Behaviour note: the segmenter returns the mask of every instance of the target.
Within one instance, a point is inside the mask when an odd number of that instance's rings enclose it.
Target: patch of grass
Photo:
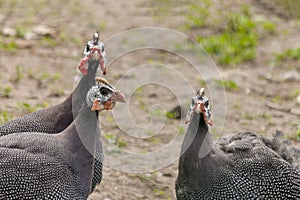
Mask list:
[[[257,117],[248,113],[247,113],[243,115],[243,118],[247,120],[253,120]]]
[[[59,97],[64,95],[65,93],[65,89],[61,87],[53,86],[52,85],[51,90],[50,96]]]
[[[12,89],[10,86],[4,86],[6,87],[1,88],[3,87],[0,87],[0,96],[6,98],[10,98],[11,97],[11,93]]]
[[[16,68],[16,76],[13,80],[13,82],[17,83],[18,82],[24,77],[23,68],[19,65],[18,65],[14,68]]]
[[[238,85],[233,81],[231,80],[216,80],[217,85],[222,86],[227,90],[228,90],[230,91],[239,89]]]
[[[64,31],[60,31],[59,36],[58,37],[61,42],[67,41],[68,37],[67,33]]]
[[[26,33],[28,32],[28,30],[22,26],[17,26],[16,29],[16,37],[20,38],[24,38]]]
[[[264,119],[268,120],[269,121],[273,120],[272,119],[272,115],[264,112],[260,114],[259,113],[258,117]]]
[[[185,134],[185,130],[184,127],[180,126],[178,126],[178,134],[180,135],[184,135]]]
[[[153,193],[154,193],[159,196],[164,196],[166,194],[165,191],[155,188],[153,189]]]
[[[209,8],[210,8],[212,4],[211,0],[204,0],[202,1],[194,2],[188,5],[189,9],[189,11],[186,16],[187,17],[187,21],[184,26],[184,29],[190,29],[196,27],[200,27],[207,26],[208,17],[210,16]]]
[[[98,25],[98,29],[96,30],[103,31],[104,31],[106,26],[105,22],[103,21],[99,23],[101,24]]]
[[[120,148],[126,147],[127,146],[127,142],[123,139],[120,137],[117,139],[116,145]]]
[[[273,23],[269,21],[265,20],[266,21],[262,21],[261,24],[262,27],[264,32],[269,33],[275,33],[276,29],[276,25]]]
[[[38,81],[38,86],[42,88],[42,87],[51,86],[48,84],[53,84],[60,80],[61,79],[61,75],[58,73],[51,74],[47,73],[38,73],[36,74],[32,74],[33,76],[32,78]],[[31,78],[31,75],[30,76]]]
[[[258,41],[258,36],[255,31],[256,25],[252,18],[248,7],[246,7],[239,13],[232,13],[226,16],[227,20],[225,31],[221,34],[207,37],[203,37],[199,36],[197,40],[204,48],[208,53],[213,55],[219,63],[224,65],[237,64],[242,62],[247,61],[253,60],[256,56],[256,48]]]
[[[44,73],[39,76],[39,80],[43,81],[52,82],[52,83],[56,81],[60,80],[60,74],[57,73],[53,74]]]
[[[12,114],[7,111],[0,111],[0,124],[6,123],[7,122],[13,119],[13,114]]]
[[[200,86],[205,88],[206,87],[207,87],[205,80],[201,79],[200,80],[199,78],[198,83]]]
[[[278,62],[282,62],[288,60],[299,60],[300,58],[300,48],[292,48],[294,49],[289,49],[285,51],[282,53],[276,55],[275,61]]]
[[[297,89],[293,91],[291,95],[292,98],[295,98],[299,96],[300,94],[300,89]]]
[[[32,105],[26,102],[21,102],[17,103],[17,106],[19,110],[24,111],[28,113],[31,113],[43,108],[48,107],[48,104],[45,102],[41,104]]]
[[[221,29],[218,34],[213,35],[209,36],[198,36],[197,41],[203,46],[206,51],[216,59],[219,64],[226,65],[232,65],[238,64],[242,62],[254,60],[256,57],[256,47],[261,36],[261,34],[266,34],[271,32],[275,32],[275,25],[271,22],[265,19],[264,20],[256,21],[255,18],[251,12],[249,6],[245,5],[241,9],[240,11],[234,12],[223,12],[217,17],[220,19],[213,19],[218,24],[214,24],[215,27],[221,26],[217,29]],[[205,25],[206,18],[200,15],[198,21],[192,18],[192,20],[188,18],[188,22],[200,26]],[[201,11],[195,11],[189,14],[197,18],[197,14]],[[202,15],[207,15],[205,10]]]
[[[300,142],[300,129],[298,129],[294,135],[294,139],[299,142]]]
[[[117,137],[117,136],[113,134],[107,133],[108,134],[104,134],[104,138],[111,144],[115,144],[117,147],[122,148],[127,146],[127,142],[123,139],[121,137]]]
[[[139,108],[144,111],[146,110],[147,106],[146,101],[145,103],[144,98],[142,98],[144,92],[144,88],[142,87],[140,87],[136,89],[133,95],[136,99],[138,102]]]
[[[106,122],[110,124],[114,122],[114,118],[113,117],[109,115],[109,116],[106,117]]]
[[[234,109],[239,110],[241,109],[241,105],[239,101],[235,101],[234,103],[234,107],[233,105]]]
[[[146,130],[145,133],[150,136],[154,136],[155,134],[156,133],[151,130]]]
[[[150,175],[142,174],[129,174],[129,176],[137,177],[142,180],[144,181],[148,181],[151,180],[152,177],[150,173]]]
[[[3,97],[9,98],[10,96],[11,90],[12,90],[10,86],[5,86],[3,89]]]
[[[151,0],[150,3],[151,4],[150,6],[152,14],[152,15],[155,19],[159,19],[167,17],[169,14],[170,16],[170,10],[172,7],[172,0],[161,0],[159,1],[155,0]]]
[[[104,137],[109,143],[114,144],[115,144],[116,140],[116,136],[113,134],[107,133],[103,135],[105,136]]]
[[[268,114],[264,112],[263,113],[257,114],[253,114],[247,113],[242,116],[244,119],[252,121],[251,120],[257,119],[259,118],[268,120],[270,122],[272,119],[272,115]]]
[[[9,42],[5,42],[1,36],[0,34],[0,50],[9,51],[15,51],[19,49],[17,48],[19,48],[17,44],[15,43],[14,38],[11,38]]]
[[[41,45],[43,46],[52,48],[58,45],[58,41],[57,41],[49,36],[47,36],[43,37],[40,41]]]
[[[153,144],[157,144],[161,142],[161,140],[159,138],[155,137],[151,137],[147,138],[147,141],[151,142]]]
[[[278,95],[274,97],[270,100],[274,103],[281,104],[282,104],[282,97]]]
[[[159,116],[164,116],[165,114],[165,113],[162,109],[158,108],[151,110],[150,115]]]
[[[176,119],[176,116],[180,113],[174,112],[167,112],[166,114],[167,118],[172,119]]]
[[[11,93],[10,95],[12,88],[10,86],[6,86],[2,87],[0,85],[0,96],[4,98],[10,98],[11,97]]]

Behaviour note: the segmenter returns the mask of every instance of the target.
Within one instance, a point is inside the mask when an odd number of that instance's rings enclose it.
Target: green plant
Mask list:
[[[154,187],[153,191],[156,195],[160,196],[164,196],[166,194],[165,191],[155,188]]]
[[[167,118],[172,119],[176,119],[176,116],[179,114],[176,112],[167,112],[167,114],[166,112]]]
[[[13,115],[7,111],[0,111],[0,124],[5,123],[11,120],[12,118],[13,120]]]
[[[10,51],[14,51],[18,50],[19,47],[18,46],[15,42],[13,38],[11,38],[9,42],[3,40],[3,39],[0,34],[0,50]]]
[[[65,94],[65,89],[61,87],[58,87],[54,85],[55,86],[51,86],[51,91],[50,96],[59,97]]]
[[[104,134],[104,137],[109,143],[114,144],[118,147],[121,148],[125,147],[127,146],[127,142],[123,139],[121,137],[117,137],[117,136],[113,134],[107,133],[108,134]]]
[[[282,104],[282,97],[278,95],[276,97],[275,95],[272,99],[272,102],[279,104]]]
[[[189,4],[188,9],[189,7],[186,17],[187,17],[187,21],[184,28],[187,29],[193,28],[196,27],[202,27],[207,25],[208,18],[210,13],[209,10],[212,4],[211,0],[202,0],[204,1],[199,1]]]
[[[241,109],[241,105],[239,101],[235,101],[234,104],[234,109],[239,110]]]
[[[1,96],[6,98],[10,98],[11,95],[10,94],[12,90],[13,89],[9,86],[6,86],[3,88],[0,87],[0,92]]]
[[[300,142],[300,129],[299,129],[295,132],[294,137],[294,139],[299,142]]]
[[[255,18],[251,12],[250,7],[245,5],[238,11],[226,12],[222,12],[214,21],[218,23],[213,26],[219,27],[219,33],[214,35],[208,36],[198,36],[197,41],[203,46],[205,50],[215,58],[219,64],[227,65],[236,64],[243,62],[248,61],[255,59],[256,55],[256,47],[260,38],[260,34],[266,34],[275,31],[275,25],[271,22],[265,19],[260,19],[260,21],[256,21]],[[199,17],[200,22],[198,22],[198,27],[205,22],[201,22],[202,17]],[[195,17],[198,16],[192,13],[190,13]]]
[[[158,138],[153,136],[146,139],[148,140],[148,141],[154,144],[157,144],[161,142],[162,141]]]
[[[186,132],[185,131],[184,127],[180,126],[178,126],[178,134],[182,135]]]
[[[24,38],[27,31],[26,28],[25,28],[22,26],[17,26],[16,29],[16,37],[20,38]]]
[[[227,90],[235,90],[239,89],[238,85],[233,81],[231,80],[216,80],[217,85],[222,86]]]
[[[35,74],[34,80],[35,78],[38,82],[40,86],[51,86],[51,84],[53,84],[57,82],[61,78],[60,74],[57,73],[53,74],[44,73],[40,73],[36,75]]]
[[[123,139],[120,137],[119,137],[116,142],[116,145],[120,148],[122,148],[127,146],[127,142]]]
[[[24,76],[24,74],[21,66],[19,65],[17,65],[16,68],[16,76],[13,81],[13,82],[17,82],[16,83],[20,81]]]
[[[247,120],[253,120],[257,117],[251,114],[247,113],[242,116],[242,117]]]
[[[29,113],[37,111],[39,109],[44,108],[48,106],[49,105],[45,102],[42,104],[38,104],[34,105],[34,106],[26,102],[21,102],[17,103],[17,105],[18,109],[26,112]]]
[[[159,1],[155,0],[151,0],[150,2],[151,6],[150,7],[152,12],[152,16],[156,19],[159,19],[164,18],[170,14],[170,10],[172,7],[172,1],[170,0],[161,0]]]
[[[295,98],[299,96],[300,94],[300,89],[297,89],[293,91],[291,95],[292,98]]]
[[[289,49],[285,51],[282,53],[277,54],[275,60],[276,62],[280,62],[285,61],[291,59],[295,60],[299,60],[300,58],[300,48],[292,48],[294,49]]]
[[[114,144],[115,144],[116,140],[116,136],[113,134],[107,133],[103,135],[105,136],[104,137],[109,143]]]
[[[58,45],[58,41],[55,40],[49,36],[46,36],[42,38],[40,42],[41,44],[42,45],[47,47],[51,47],[52,48]]]

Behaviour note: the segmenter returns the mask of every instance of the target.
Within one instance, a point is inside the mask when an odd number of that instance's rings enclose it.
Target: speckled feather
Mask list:
[[[179,173],[175,184],[177,200],[223,199],[300,199],[300,182],[299,159],[299,150],[290,146],[287,143],[277,136],[272,139],[269,139],[252,132],[244,132],[235,134],[231,137],[221,138],[208,155],[201,159],[197,157],[199,151],[190,151],[196,149],[200,150],[203,140],[197,140],[197,136],[209,134],[206,125],[203,121],[203,117],[199,118],[199,113],[192,122],[199,124],[198,132],[193,142],[186,152],[181,155],[179,163]],[[187,134],[192,134],[187,131]]]
[[[11,135],[1,137],[0,144],[0,156],[1,160],[0,165],[0,175],[1,179],[0,190],[0,199],[12,200],[23,199],[84,199],[83,192],[79,177],[76,176],[78,170],[71,165],[75,162],[69,152],[64,150],[63,146],[53,144],[59,144],[55,137],[53,135],[40,133],[34,133],[20,134],[16,133]]]
[[[36,132],[28,133],[16,133],[7,135],[0,137],[0,178],[1,182],[0,187],[0,199],[86,199],[90,192],[92,184],[94,158],[94,154],[97,142],[96,138],[100,136],[97,113],[91,111],[91,108],[85,104],[72,124],[62,132],[57,134],[48,134]]]
[[[95,83],[95,78],[97,70],[99,63],[98,61],[90,60],[89,63],[88,74],[82,77],[78,85],[69,97],[65,101],[60,104],[44,109],[43,109],[8,122],[6,124],[0,125],[0,136],[16,133],[23,132],[39,132],[53,134],[59,133],[69,126],[77,115],[86,97],[86,95],[89,90]],[[94,172],[92,188],[91,192],[93,191],[97,184],[101,183],[102,175],[103,151],[101,142],[99,140],[97,147],[95,155]]]

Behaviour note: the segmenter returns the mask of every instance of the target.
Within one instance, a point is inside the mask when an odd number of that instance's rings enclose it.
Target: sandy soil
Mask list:
[[[188,1],[136,1],[106,1],[100,0],[72,1],[68,0],[61,4],[58,0],[37,2],[33,1],[17,1],[16,5],[12,5],[12,1],[1,1],[0,28],[11,27],[17,30],[19,35],[40,25],[51,28],[47,39],[21,38],[14,40],[20,48],[14,51],[0,50],[0,64],[1,112],[6,111],[9,117],[18,117],[35,110],[61,102],[73,89],[75,76],[78,72],[76,68],[85,44],[95,30],[100,30],[102,39],[106,41],[109,65],[107,79],[121,88],[130,88],[127,92],[129,101],[127,113],[118,113],[122,105],[114,112],[101,113],[102,140],[105,146],[106,156],[103,179],[89,199],[100,200],[175,199],[174,185],[177,174],[177,160],[179,148],[161,155],[167,162],[161,162],[161,158],[145,160],[146,165],[152,170],[137,174],[131,167],[139,161],[121,159],[123,151],[130,154],[155,152],[169,145],[177,135],[182,136],[186,127],[180,120],[172,120],[164,117],[165,112],[178,105],[181,99],[187,104],[193,94],[192,87],[199,87],[204,78],[187,61],[172,53],[156,49],[139,49],[125,54],[114,60],[112,55],[117,55],[128,42],[124,40],[114,45],[110,38],[126,30],[143,27],[162,27],[182,32],[193,38],[200,34],[208,35],[217,31],[212,27],[183,30],[189,8]],[[300,108],[295,91],[299,91],[300,80],[292,78],[287,82],[284,78],[294,69],[299,74],[299,68],[293,69],[294,63],[288,63],[282,66],[273,66],[271,62],[275,54],[300,45],[299,23],[293,18],[280,15],[277,11],[257,1],[240,1],[236,0],[231,3],[236,6],[241,2],[248,3],[255,14],[265,17],[276,24],[276,33],[262,38],[257,49],[257,58],[253,61],[230,67],[216,66],[223,79],[234,81],[238,86],[238,90],[226,90],[226,100],[213,100],[227,110],[221,132],[213,131],[215,137],[222,136],[249,129],[264,135],[272,135],[276,129],[282,130],[287,138],[293,138],[299,127]],[[7,36],[0,36],[0,40],[9,43],[12,39]],[[121,122],[128,118],[133,125],[128,127]],[[3,88],[10,87],[9,97],[5,97]],[[156,41],[167,44],[167,39],[161,36]],[[120,170],[127,162],[131,163],[125,171]],[[180,80],[181,76],[188,80],[190,86]],[[180,76],[174,78],[172,74],[175,70]],[[214,0],[216,8],[223,5]],[[292,140],[293,145],[300,146],[299,142]],[[136,38],[137,42],[143,42],[142,38]],[[167,159],[176,156],[171,162]],[[153,66],[152,72],[147,70]],[[217,125],[220,118],[216,117]],[[188,85],[190,90],[184,90]],[[151,82],[152,77],[156,83]],[[158,129],[163,121],[163,126]],[[181,91],[172,89],[174,87]]]

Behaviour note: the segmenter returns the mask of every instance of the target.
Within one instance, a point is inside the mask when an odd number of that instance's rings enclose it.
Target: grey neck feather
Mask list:
[[[80,179],[82,182],[84,188],[89,194],[91,187],[93,172],[94,157],[96,146],[97,140],[98,142],[100,136],[100,132],[98,123],[98,113],[90,110],[91,108],[84,104],[83,108],[80,110],[78,115],[72,124],[66,129],[61,133],[57,135],[63,146],[71,152],[72,152],[73,158],[74,163],[73,164],[79,172]]]
[[[191,187],[195,186],[196,188],[200,182],[207,178],[207,176],[209,169],[206,169],[206,165],[209,161],[212,149],[212,142],[211,137],[209,133],[208,127],[205,122],[202,114],[194,113],[192,120],[189,125],[182,145],[181,151],[181,155],[179,161],[179,169],[180,175],[185,177]]]
[[[86,97],[87,96],[85,96],[89,90],[95,83],[95,79],[97,71],[99,65],[99,61],[97,61],[90,59],[88,62],[88,71],[87,75],[83,76],[75,89],[66,101],[68,101],[71,103],[68,105],[72,105],[73,114],[74,118],[78,115],[78,113],[82,106],[82,101],[83,103]]]

